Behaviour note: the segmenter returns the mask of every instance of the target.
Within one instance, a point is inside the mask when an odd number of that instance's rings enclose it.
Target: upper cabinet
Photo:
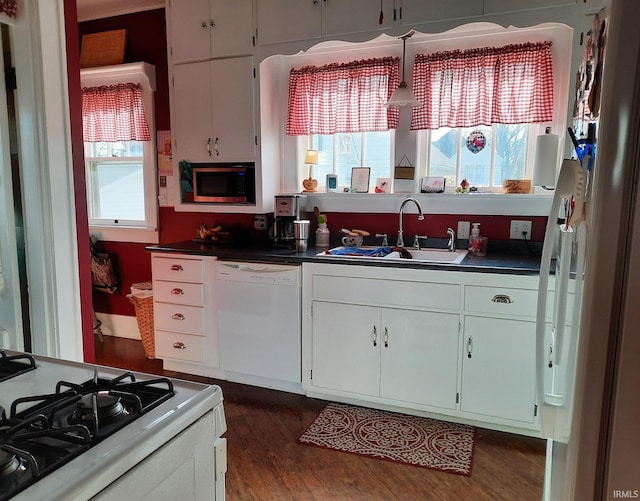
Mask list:
[[[394,0],[353,0],[346,2],[339,0],[260,0],[256,2],[257,32],[258,43],[262,45],[283,42],[315,39],[350,33],[387,29],[393,27]]]
[[[400,4],[396,14],[401,25],[411,25],[430,22],[461,18],[483,16],[483,2],[475,0],[449,0],[445,2],[437,1],[413,0],[396,0],[396,4]]]
[[[582,3],[583,0],[537,0],[533,2],[530,0],[484,0],[484,15],[499,13],[528,10],[549,7],[554,7],[566,5],[574,5],[578,2]]]
[[[170,29],[169,56],[172,63],[176,63],[220,57],[225,57],[252,54],[254,42],[253,19],[253,0],[169,0],[168,21]]]

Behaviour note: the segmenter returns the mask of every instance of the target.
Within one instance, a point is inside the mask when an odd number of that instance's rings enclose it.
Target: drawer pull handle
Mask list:
[[[179,321],[185,320],[185,316],[183,314],[179,313],[176,313],[172,315],[172,319],[177,320],[181,320]]]
[[[175,264],[171,266],[171,271],[183,271],[183,267],[182,266],[178,264]]]
[[[372,337],[373,342],[373,346],[376,347],[377,345],[377,331],[376,326],[373,326]]]
[[[184,293],[185,292],[181,289],[179,288],[175,288],[171,290],[171,294],[174,295],[183,295]]]
[[[509,304],[513,303],[513,302],[509,296],[505,294],[496,294],[498,295],[494,295],[491,301],[495,303],[502,303]]]
[[[473,346],[472,336],[469,336],[467,342],[467,356],[470,360],[472,358],[472,354]]]
[[[389,334],[388,336],[388,327],[385,327],[384,332],[384,347],[387,348],[388,348],[389,344],[388,343]]]
[[[176,342],[173,344],[173,348],[182,350],[186,349],[186,345],[182,342]]]

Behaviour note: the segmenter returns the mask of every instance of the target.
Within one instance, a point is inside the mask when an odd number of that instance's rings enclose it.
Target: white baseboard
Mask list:
[[[96,315],[98,319],[102,323],[100,327],[103,335],[139,340],[141,339],[137,323],[137,318],[134,316],[111,314],[97,312]]]

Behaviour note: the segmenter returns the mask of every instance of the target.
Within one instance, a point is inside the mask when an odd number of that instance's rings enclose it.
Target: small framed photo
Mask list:
[[[337,192],[338,183],[336,174],[327,174],[326,177],[326,192]]]
[[[375,190],[375,193],[391,193],[391,178],[377,178]]]
[[[446,181],[445,177],[421,177],[421,193],[441,193],[445,191],[445,187]]]
[[[370,167],[355,167],[352,168],[351,185],[351,191],[357,193],[368,193],[369,189],[370,171]]]

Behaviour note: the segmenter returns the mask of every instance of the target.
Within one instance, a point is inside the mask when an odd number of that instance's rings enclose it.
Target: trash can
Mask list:
[[[127,297],[134,306],[136,311],[137,323],[143,346],[146,358],[155,359],[155,353],[154,322],[153,299],[152,282],[133,283],[131,287],[131,292]]]

